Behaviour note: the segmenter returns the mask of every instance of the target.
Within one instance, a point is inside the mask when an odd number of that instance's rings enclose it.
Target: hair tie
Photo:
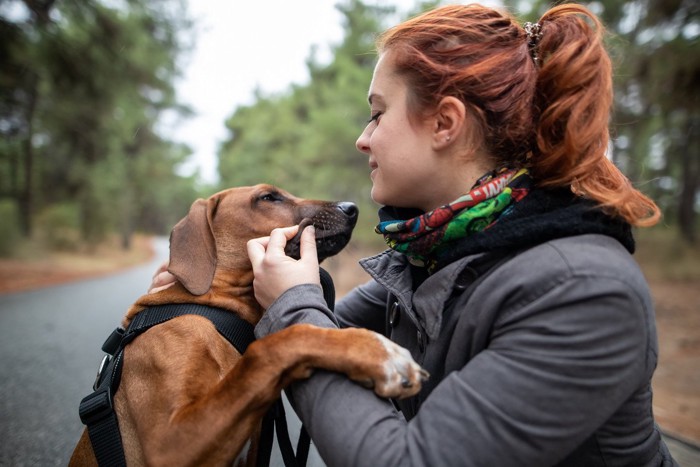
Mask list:
[[[537,23],[526,22],[524,25],[524,29],[526,33],[528,40],[528,47],[533,60],[535,64],[539,64],[538,44],[542,36],[541,27],[540,23],[536,22]]]

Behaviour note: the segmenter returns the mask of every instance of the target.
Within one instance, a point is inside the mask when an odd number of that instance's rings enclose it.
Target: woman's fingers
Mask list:
[[[175,284],[178,281],[173,277],[173,281],[164,285],[160,286],[158,286],[152,285],[148,292],[150,294],[156,293],[161,291],[167,289]]]
[[[299,225],[294,225],[296,226],[275,229],[270,233],[269,242],[267,246],[267,252],[276,255],[281,255],[286,256],[284,249],[288,241],[292,239],[298,233]]]
[[[252,239],[247,242],[247,250],[249,258],[253,267],[254,272],[257,269],[264,259],[267,246],[269,242],[270,237],[262,237],[260,238]]]
[[[300,240],[300,260],[308,264],[318,266],[318,257],[316,245],[315,230],[314,226],[312,225],[306,227],[302,233]]]
[[[177,282],[177,278],[174,275],[167,271],[169,264],[168,260],[160,265],[154,274],[151,285],[149,286],[148,293],[150,294],[155,293],[168,288],[175,284]]]
[[[266,308],[283,293],[290,288],[298,285],[310,283],[319,284],[318,261],[315,242],[315,232],[313,227],[307,227],[302,233],[300,238],[301,260],[296,260],[286,255],[284,250],[286,245],[298,232],[299,225],[287,228],[276,229],[272,231],[269,237],[263,237],[251,240],[247,244],[247,251],[253,267],[255,296],[259,303]]]
[[[152,279],[154,279],[161,273],[167,271],[167,269],[169,265],[169,261],[167,260],[161,264],[152,277]]]
[[[292,239],[297,232],[299,225],[290,227],[274,229],[269,236],[252,239],[247,242],[247,251],[254,270],[258,268],[268,252],[278,255],[281,253],[284,257],[284,248],[288,239]]]

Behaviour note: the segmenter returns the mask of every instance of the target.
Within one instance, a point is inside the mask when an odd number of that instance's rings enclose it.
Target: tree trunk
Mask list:
[[[20,210],[20,222],[22,231],[25,237],[31,237],[33,229],[32,219],[33,215],[33,190],[34,158],[33,141],[34,118],[37,100],[38,88],[38,79],[36,75],[32,73],[31,83],[28,88],[29,92],[29,97],[26,112],[27,131],[22,145],[24,156],[23,160],[24,164],[24,178],[23,183],[18,193],[18,198]]]
[[[697,153],[697,127],[691,116],[687,120],[685,136],[683,143],[679,148],[681,153],[682,161],[681,180],[681,190],[679,200],[679,225],[681,234],[684,240],[691,244],[695,244],[697,239],[696,234],[696,200],[698,191],[700,188],[700,160]]]
[[[33,229],[34,191],[34,149],[33,145],[34,133],[33,134],[35,116],[39,94],[39,76],[37,72],[28,70],[29,81],[27,106],[25,115],[27,126],[25,138],[22,144],[24,155],[24,176],[23,185],[18,192],[18,200],[20,208],[20,221],[23,234],[27,237],[31,236]],[[42,2],[37,0],[24,0],[25,4],[31,11],[37,23],[38,29],[43,32],[50,21],[50,11],[56,0],[46,0]]]

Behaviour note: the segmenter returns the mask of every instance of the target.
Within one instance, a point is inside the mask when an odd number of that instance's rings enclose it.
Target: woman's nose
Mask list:
[[[356,146],[357,150],[365,154],[369,154],[370,150],[369,149],[369,133],[366,128],[360,135],[356,141]]]

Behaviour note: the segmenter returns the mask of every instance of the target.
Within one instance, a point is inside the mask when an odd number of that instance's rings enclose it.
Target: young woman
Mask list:
[[[371,117],[356,146],[368,158],[373,184],[371,198],[382,206],[378,228],[390,249],[361,263],[373,279],[338,301],[335,316],[325,306],[320,289],[312,228],[304,230],[302,257],[298,262],[285,256],[282,248],[297,228],[281,229],[248,244],[254,269],[256,298],[268,309],[255,331],[260,337],[300,322],[324,326],[361,326],[385,333],[407,349],[432,376],[417,397],[392,403],[336,374],[319,373],[290,389],[291,398],[324,460],[330,465],[364,466],[415,465],[426,466],[675,465],[653,420],[651,382],[657,359],[655,319],[647,283],[631,255],[635,248],[630,226],[652,226],[660,216],[656,205],[633,187],[606,157],[612,90],[610,61],[602,45],[603,28],[596,17],[580,5],[560,5],[546,12],[538,23],[521,26],[508,14],[478,5],[440,7],[388,30],[378,41],[379,58],[369,91]]]

